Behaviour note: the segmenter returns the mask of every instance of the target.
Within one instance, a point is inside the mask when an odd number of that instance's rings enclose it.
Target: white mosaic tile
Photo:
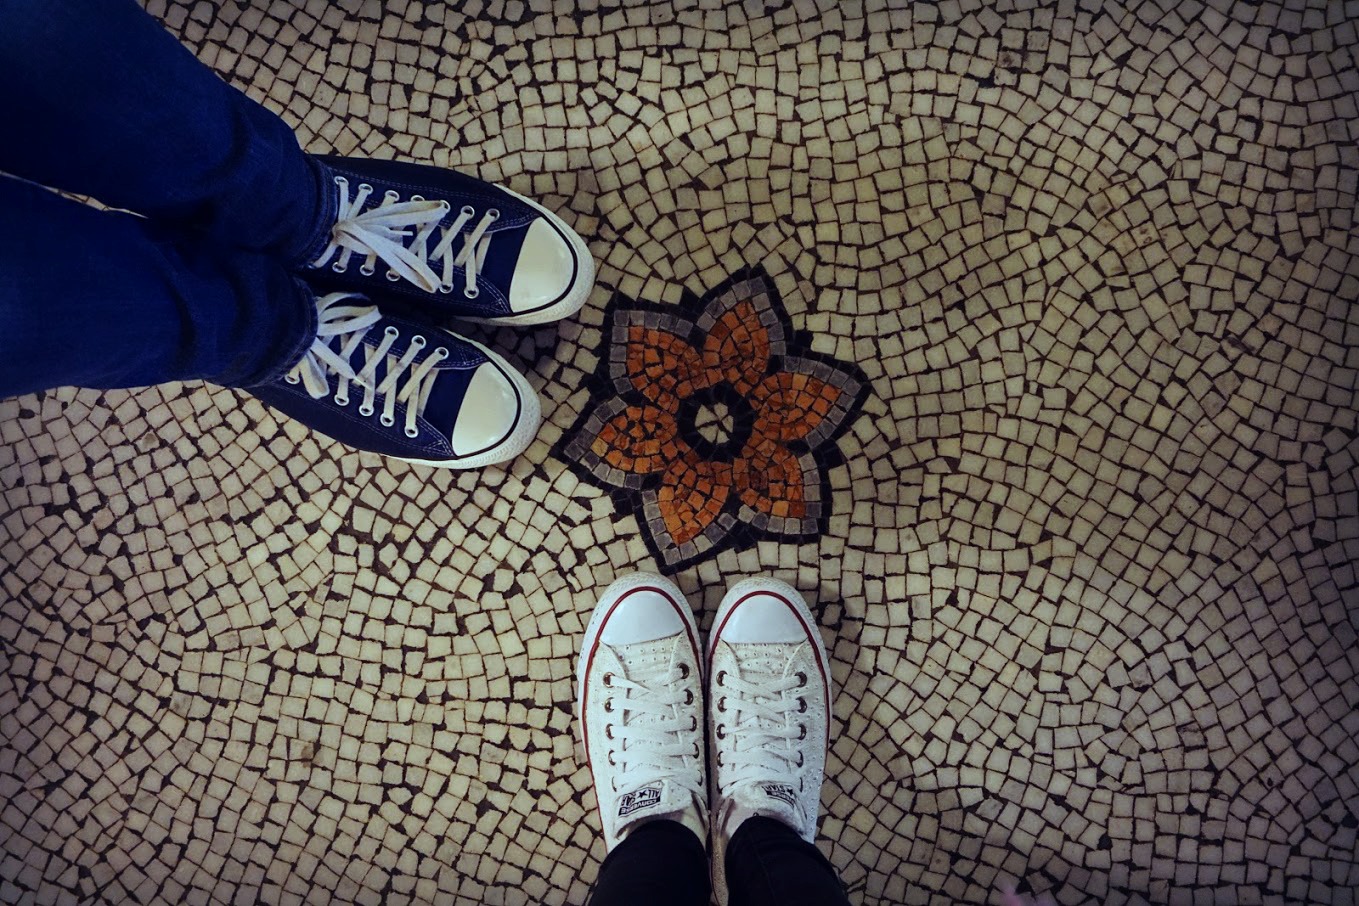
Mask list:
[[[637,513],[561,460],[607,348],[606,304],[615,295],[677,309],[748,268],[763,267],[808,353],[858,367],[869,389],[824,472],[824,524],[810,541],[752,535],[681,566],[674,576],[708,623],[728,581],[763,572],[796,583],[820,616],[838,687],[820,841],[859,904],[988,903],[1007,884],[1070,904],[1353,904],[1359,884],[1359,591],[1359,263],[1358,4],[1092,3],[653,3],[148,2],[148,9],[226,78],[285,117],[309,150],[433,161],[504,183],[557,209],[591,243],[601,284],[580,317],[555,329],[485,334],[528,370],[544,401],[546,425],[525,457],[476,474],[431,472],[345,451],[236,392],[193,384],[108,393],[63,389],[0,404],[0,902],[581,903],[604,855],[588,774],[572,741],[573,663],[594,595],[621,572],[664,567]]]

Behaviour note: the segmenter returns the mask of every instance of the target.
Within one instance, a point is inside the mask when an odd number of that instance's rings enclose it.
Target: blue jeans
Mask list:
[[[242,387],[274,379],[297,361],[315,334],[313,295],[289,270],[320,253],[336,201],[321,185],[320,173],[283,121],[218,78],[131,0],[6,0],[0,4],[0,95],[6,127],[0,148],[0,185],[0,398],[66,384],[108,389],[195,378]],[[33,184],[84,195],[132,213],[98,211]]]

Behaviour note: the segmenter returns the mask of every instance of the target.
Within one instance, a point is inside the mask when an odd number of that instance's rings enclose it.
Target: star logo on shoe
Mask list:
[[[795,792],[789,784],[768,783],[762,785],[762,788],[769,797],[782,801],[791,806],[795,807],[796,803],[796,797]]]
[[[620,797],[618,817],[622,818],[644,809],[657,806],[662,800],[662,789],[658,786],[649,786],[624,795]]]

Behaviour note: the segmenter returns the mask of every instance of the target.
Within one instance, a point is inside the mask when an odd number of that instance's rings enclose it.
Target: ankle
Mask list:
[[[622,829],[619,834],[620,842],[643,826],[664,821],[676,824],[689,829],[707,851],[707,830],[704,818],[696,807],[691,806],[677,811],[649,816],[640,819]]]

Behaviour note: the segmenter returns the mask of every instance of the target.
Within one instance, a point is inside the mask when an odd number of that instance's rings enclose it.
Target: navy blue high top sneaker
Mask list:
[[[447,169],[411,163],[316,155],[334,197],[335,222],[327,242],[303,272],[310,281],[325,288],[396,298],[432,316],[466,317],[513,325],[546,323],[571,315],[584,304],[594,284],[595,266],[584,241],[554,213],[508,189]]]
[[[525,379],[490,349],[450,332],[388,316],[359,295],[337,292],[317,299],[318,335],[292,371],[270,383],[247,388],[256,397],[314,429],[356,449],[375,452],[417,464],[449,468],[474,468],[507,461],[524,451],[535,437],[541,419],[537,396]]]

